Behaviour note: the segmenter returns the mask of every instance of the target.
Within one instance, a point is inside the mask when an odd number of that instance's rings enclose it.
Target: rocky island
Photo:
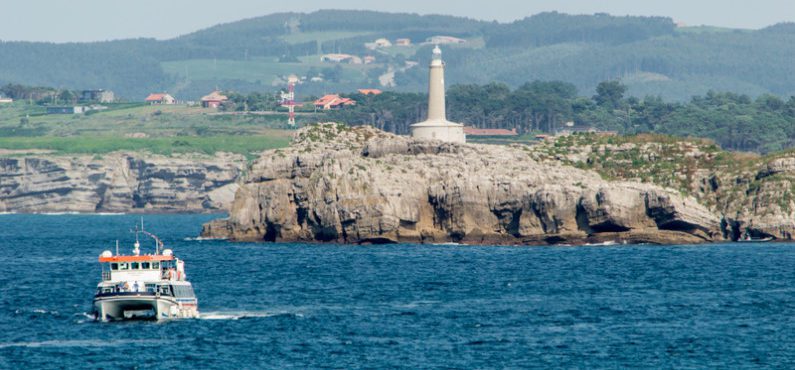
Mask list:
[[[355,127],[332,123],[309,127],[297,132],[289,148],[264,152],[253,164],[237,190],[229,218],[212,221],[204,226],[202,236],[245,241],[372,243],[431,243],[512,244],[578,244],[610,241],[636,243],[703,243],[730,238],[730,229],[719,215],[696,199],[673,189],[639,181],[605,180],[597,171],[579,168],[555,159],[541,159],[537,149],[524,145],[507,146],[426,141],[390,134],[367,126]]]

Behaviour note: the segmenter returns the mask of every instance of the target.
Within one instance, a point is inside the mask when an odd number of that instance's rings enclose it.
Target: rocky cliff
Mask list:
[[[696,243],[723,239],[721,219],[694,199],[657,185],[623,181],[607,181],[595,172],[537,159],[537,154],[525,145],[506,146],[428,142],[385,133],[369,127],[350,128],[344,125],[324,124],[299,131],[289,148],[265,152],[253,165],[236,193],[229,218],[205,224],[203,236],[239,240],[380,243],[384,242],[533,244],[540,243],[560,244],[614,241],[662,243]]]
[[[165,157],[149,155],[121,153],[113,153],[101,156],[73,156],[33,155],[0,158],[0,212],[208,212],[228,209],[238,188],[236,181],[245,166],[245,157],[234,155]]]
[[[608,178],[630,181],[652,183],[690,195],[722,219],[722,227],[726,237],[734,240],[748,236],[755,238],[774,238],[780,240],[792,240],[795,233],[795,154],[792,150],[771,154],[763,157],[756,154],[724,151],[708,140],[675,138],[658,135],[616,136],[610,137],[590,134],[563,136],[537,146],[533,148],[534,158],[541,161],[593,170]]]

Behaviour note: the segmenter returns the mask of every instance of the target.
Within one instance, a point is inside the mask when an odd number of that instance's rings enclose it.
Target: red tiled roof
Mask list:
[[[144,100],[148,102],[151,101],[160,101],[168,94],[160,93],[152,93]]]
[[[206,96],[202,97],[201,101],[217,101],[219,102],[228,100],[228,97],[227,97],[223,95],[218,91],[213,91],[213,92]]]
[[[382,93],[382,91],[378,89],[358,89],[358,92],[364,95],[370,95],[370,94],[374,95],[378,95]]]
[[[465,127],[463,132],[467,135],[472,136],[516,136],[518,135],[515,130],[499,129],[482,129],[470,127]]]
[[[343,98],[336,94],[330,94],[322,97],[314,102],[315,105],[322,106],[336,107],[342,105],[355,105],[357,102],[349,98]]]

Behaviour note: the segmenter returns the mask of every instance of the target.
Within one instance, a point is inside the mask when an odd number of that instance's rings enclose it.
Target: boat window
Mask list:
[[[118,263],[112,263],[110,264],[111,270],[118,270],[119,266],[118,267]]]
[[[173,285],[174,292],[174,296],[180,298],[191,298],[195,296],[193,291],[192,286]]]
[[[119,263],[119,270],[127,270],[128,268],[128,264],[126,263]]]
[[[140,269],[139,268],[139,263],[137,262],[132,262],[130,268],[132,270]]]
[[[141,268],[144,269],[148,269],[146,270],[150,269],[150,263],[148,262],[142,262],[141,264]]]

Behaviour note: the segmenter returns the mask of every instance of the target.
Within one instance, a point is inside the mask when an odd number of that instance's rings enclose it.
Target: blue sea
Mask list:
[[[132,215],[0,215],[0,368],[279,368],[702,368],[795,368],[795,244],[734,244],[699,246],[528,247],[395,245],[377,246],[236,243],[196,240],[202,223],[218,215],[145,215],[146,229],[158,234],[185,262],[199,300],[202,319],[165,322],[95,323],[90,316],[92,295],[101,274],[96,257],[119,239],[126,252],[135,238],[129,231],[140,218]]]

